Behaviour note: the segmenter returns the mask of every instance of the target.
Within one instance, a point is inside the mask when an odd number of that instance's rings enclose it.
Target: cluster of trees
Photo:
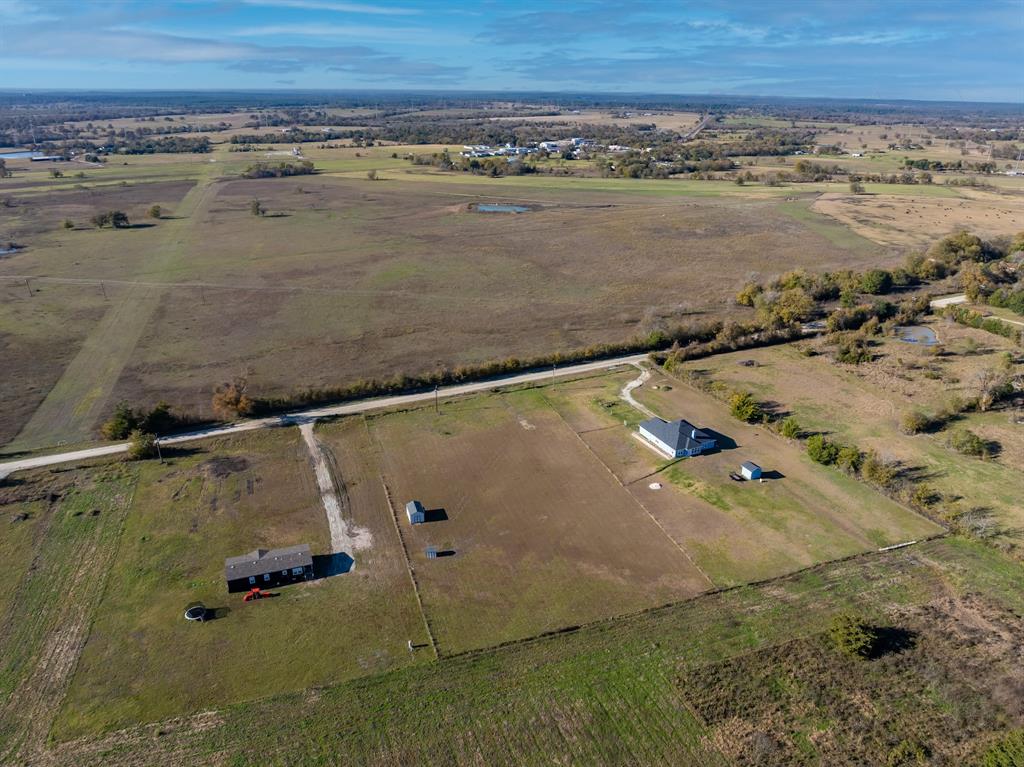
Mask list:
[[[831,180],[838,175],[845,175],[846,171],[835,164],[827,165],[807,159],[801,159],[794,162],[793,170],[797,177],[797,180],[810,182],[819,181],[827,181]]]
[[[297,163],[290,162],[270,163],[256,163],[250,166],[243,172],[242,177],[250,179],[294,176],[311,174],[315,172],[314,164],[306,159]]]
[[[876,183],[898,185],[932,184],[933,178],[928,171],[914,172],[907,170],[898,173],[883,174],[883,173],[872,174],[860,172],[849,174],[850,183]]]
[[[112,153],[132,155],[163,153],[209,153],[211,149],[210,139],[203,137],[161,136],[113,143],[109,148]]]
[[[159,403],[149,410],[134,408],[122,401],[116,408],[110,419],[103,423],[100,430],[103,437],[110,440],[120,440],[128,438],[135,431],[151,434],[165,434],[182,427],[188,420],[174,413],[170,405],[164,402]]]
[[[115,210],[97,214],[91,217],[90,221],[96,228],[103,228],[108,226],[112,228],[128,228],[130,224],[127,214],[122,211]]]
[[[1020,232],[1008,243],[975,245],[971,252],[975,258],[962,264],[959,270],[960,284],[968,298],[974,303],[987,303],[992,306],[1009,309],[1024,316],[1024,274],[1021,269],[1024,259],[1024,232]],[[1004,251],[1015,257],[1011,259],[1001,258]]]
[[[960,324],[984,330],[1020,343],[1024,342],[1024,334],[1015,326],[992,317],[987,317],[979,312],[961,305],[947,306],[943,311],[943,315],[952,319]]]
[[[489,157],[485,158],[462,158],[457,162],[453,164],[452,169],[471,173],[475,175],[483,175],[495,177],[532,174],[538,171],[536,165],[531,162],[518,159],[511,159],[504,157]]]
[[[910,169],[939,172],[946,171],[971,171],[983,173],[993,173],[996,169],[996,164],[991,162],[981,162],[973,163],[962,160],[950,161],[904,158],[904,166]]]

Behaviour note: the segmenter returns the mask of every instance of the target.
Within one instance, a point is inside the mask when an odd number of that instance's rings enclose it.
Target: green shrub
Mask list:
[[[993,744],[984,752],[980,763],[982,767],[1024,767],[1024,730],[1015,730],[1003,736],[1000,740]]]
[[[747,283],[736,295],[735,299],[738,304],[744,306],[753,307],[757,297],[762,291],[761,285],[753,283]]]
[[[933,419],[921,411],[913,410],[904,414],[900,422],[900,427],[903,432],[910,435],[917,434],[928,430],[932,427]]]
[[[873,269],[864,273],[861,278],[860,284],[860,288],[862,292],[874,295],[885,294],[891,292],[893,285],[893,278],[891,273],[885,270],[879,269]]]
[[[927,764],[929,753],[927,749],[915,741],[903,740],[890,750],[887,758],[886,767],[914,767]]]
[[[861,466],[863,459],[861,451],[854,446],[844,446],[839,449],[836,458],[836,464],[842,469],[848,473],[853,474],[858,472]]]
[[[158,453],[157,448],[156,435],[136,429],[129,436],[128,458],[131,460],[140,460],[155,457]]]
[[[172,412],[170,405],[164,402],[159,403],[149,411],[136,410],[129,406],[124,401],[117,405],[112,416],[101,427],[100,431],[104,438],[114,440],[120,440],[127,439],[133,431],[138,430],[154,434],[164,434],[182,425],[186,420]]]
[[[138,417],[134,410],[123,402],[118,404],[111,418],[102,425],[100,430],[104,438],[112,440],[126,439],[133,430],[137,429],[139,424]]]
[[[941,495],[931,485],[921,482],[915,485],[909,499],[910,505],[920,509],[927,509],[933,506],[941,500]]]
[[[832,465],[837,461],[840,450],[839,446],[829,441],[822,434],[815,434],[808,439],[806,448],[808,456],[814,461],[823,465]]]
[[[838,344],[836,357],[837,361],[847,364],[852,364],[856,365],[873,360],[873,355],[867,346],[867,342],[862,338],[848,336],[841,339]]]
[[[863,456],[860,470],[862,478],[881,487],[890,488],[895,483],[898,473],[896,467],[881,460],[876,451],[870,450]]]
[[[990,453],[989,446],[985,440],[970,430],[964,428],[955,430],[949,435],[948,443],[953,449],[962,454],[972,456],[984,458],[988,458]]]
[[[863,620],[849,613],[842,613],[837,615],[832,619],[828,632],[830,638],[836,648],[841,652],[851,657],[864,659],[870,657],[878,638],[877,631]]]
[[[782,436],[791,439],[799,438],[801,431],[801,427],[794,417],[790,416],[783,420],[780,427],[780,432]]]
[[[763,419],[764,413],[760,405],[753,397],[750,393],[742,392],[734,392],[729,401],[731,413],[734,417],[742,421],[750,423],[761,421]]]

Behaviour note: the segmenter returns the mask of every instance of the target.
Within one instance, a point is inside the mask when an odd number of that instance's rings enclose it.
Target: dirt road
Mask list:
[[[160,445],[172,445],[259,429],[283,426],[292,426],[326,417],[356,414],[374,410],[417,403],[432,400],[435,396],[449,397],[475,393],[494,388],[547,380],[554,378],[611,369],[625,365],[637,365],[646,358],[647,354],[637,354],[610,359],[565,366],[557,369],[532,372],[483,381],[440,388],[437,393],[431,391],[369,399],[289,413],[278,416],[243,421],[233,424],[199,430],[160,439]],[[0,463],[0,480],[14,472],[119,454],[127,451],[128,442],[38,456]]]

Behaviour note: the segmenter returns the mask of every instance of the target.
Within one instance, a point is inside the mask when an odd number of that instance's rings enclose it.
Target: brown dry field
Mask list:
[[[117,235],[127,235],[132,249],[149,234],[144,213],[155,202],[169,209],[193,186],[193,182],[158,182],[134,186],[48,192],[30,197],[11,196],[11,207],[0,208],[0,242],[44,243],[45,260],[35,261],[29,257],[34,247],[9,258],[0,257],[0,279],[0,308],[0,387],[0,444],[10,442],[52,388],[99,320],[109,311],[109,304],[98,285],[80,286],[55,285],[38,280],[28,283],[14,276],[38,277],[59,273],[93,280],[95,274],[115,276],[130,268],[133,254],[120,251],[117,246],[126,241]],[[71,240],[55,235],[57,223],[66,218],[82,223],[98,210],[121,209],[144,227],[128,232],[81,233],[86,237]]]
[[[370,427],[379,444],[383,470],[391,491],[427,613],[443,654],[472,649],[682,599],[712,586],[657,526],[535,390],[445,403],[437,416],[431,408],[369,419]],[[418,499],[430,510],[443,509],[446,519],[409,527],[403,509],[410,499]],[[424,552],[430,544],[456,554],[428,561]]]
[[[733,422],[721,404],[701,393],[666,387],[667,380],[658,376],[640,390],[642,399],[667,418],[684,416],[723,435],[721,450],[681,462],[666,462],[639,442],[620,419],[635,422],[637,413],[621,402],[608,409],[622,385],[636,375],[631,371],[445,403],[437,415],[431,407],[368,418],[429,619],[443,653],[456,652],[665,602],[700,591],[778,575],[815,563],[937,533],[942,528],[837,472],[812,464],[797,447],[759,428]],[[759,460],[775,479],[763,484],[731,482],[727,475],[746,459]],[[418,499],[439,518],[414,528],[405,522],[404,503]],[[426,546],[455,552],[453,556],[427,560]],[[697,490],[678,487],[675,477],[695,477]],[[659,491],[648,487],[653,480],[663,483]]]
[[[69,280],[103,280],[112,311],[120,300],[139,300],[138,283],[154,284],[142,297],[153,304],[134,350],[107,396],[107,411],[120,399],[142,404],[164,399],[181,408],[207,416],[211,388],[225,378],[247,373],[256,395],[280,395],[304,388],[517,355],[527,356],[623,339],[687,318],[736,312],[729,299],[743,282],[800,266],[812,269],[858,268],[899,261],[866,241],[850,237],[857,250],[846,249],[777,210],[778,202],[735,198],[696,198],[629,194],[627,185],[569,188],[542,180],[512,187],[475,178],[370,182],[361,177],[319,177],[252,181],[213,181],[190,218],[125,232],[63,231],[58,226],[65,213],[84,218],[89,203],[102,210],[123,204],[136,220],[154,199],[172,208],[185,183],[57,191],[34,197],[15,227],[40,227],[24,252],[0,262],[0,276],[18,274]],[[61,283],[41,286],[58,300],[51,323],[69,327],[84,305],[95,309],[98,286]],[[470,213],[468,202],[509,197],[539,202],[541,209],[518,217]],[[25,286],[0,280],[8,334],[20,327],[29,310]],[[52,367],[44,374],[22,369],[17,377],[39,395],[53,386]],[[3,434],[16,434],[29,407],[4,408]],[[271,214],[254,220],[247,208],[258,197]],[[83,440],[92,434],[86,427],[64,437]],[[202,171],[221,174],[221,165],[204,165]],[[150,252],[175,253],[155,261]]]
[[[988,238],[1000,235],[1012,235],[1024,229],[1024,196],[1004,194],[961,188],[959,198],[907,195],[898,199],[884,196],[825,193],[813,204],[813,210],[831,217],[863,236],[885,246],[926,248],[940,236],[963,229]]]

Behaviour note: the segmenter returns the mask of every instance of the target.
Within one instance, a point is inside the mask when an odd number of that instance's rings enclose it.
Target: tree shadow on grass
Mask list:
[[[877,659],[889,655],[901,653],[912,649],[916,646],[918,634],[911,630],[899,627],[875,627],[875,640],[867,657],[871,659]]]
[[[907,464],[898,461],[891,464],[895,472],[897,478],[903,480],[910,482],[922,482],[939,478],[946,475],[944,471],[930,469],[924,466]]]

